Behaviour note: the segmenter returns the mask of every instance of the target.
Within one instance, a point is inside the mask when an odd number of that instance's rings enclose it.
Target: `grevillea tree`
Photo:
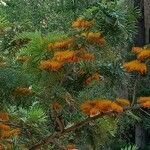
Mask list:
[[[78,149],[99,149],[106,145],[111,145],[111,141],[117,133],[118,124],[124,121],[125,115],[139,119],[133,112],[141,110],[149,115],[148,110],[150,107],[150,95],[137,95],[138,88],[138,84],[141,84],[142,79],[149,76],[149,66],[150,50],[148,46],[142,48],[134,47],[129,51],[135,55],[131,58],[135,60],[125,62],[125,55],[130,48],[128,43],[132,42],[136,20],[137,9],[128,7],[122,11],[123,6],[122,2],[103,2],[89,9],[81,16],[71,23],[71,27],[69,28],[67,33],[58,31],[44,34],[38,31],[34,32],[23,32],[15,36],[9,45],[13,47],[10,54],[3,53],[0,61],[1,73],[1,92],[0,133],[0,149],[27,149],[31,150],[40,149],[65,149],[69,150]],[[133,87],[128,91],[128,84],[133,78]]]

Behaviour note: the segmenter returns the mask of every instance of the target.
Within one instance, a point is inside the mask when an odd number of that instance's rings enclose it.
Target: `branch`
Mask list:
[[[114,112],[110,112],[103,114],[99,114],[93,117],[89,117],[84,120],[79,122],[72,126],[66,129],[62,132],[58,132],[53,134],[54,135],[50,135],[46,137],[28,149],[30,150],[34,150],[38,149],[42,146],[46,144],[53,143],[54,140],[57,139],[61,138],[62,137],[68,133],[75,131],[75,130],[84,126],[93,121],[94,121],[103,116],[106,115],[112,114]],[[139,105],[134,105],[136,106],[125,108],[123,109],[125,110],[136,109],[140,108]]]
[[[140,109],[140,110],[150,117],[150,113],[147,112],[141,108]]]
[[[44,139],[43,139],[38,143],[34,145],[30,148],[28,149],[31,150],[35,150],[46,144],[53,143],[53,140],[57,138],[58,139],[66,134],[76,130],[76,129],[80,128],[85,125],[91,122],[92,121],[93,121],[103,116],[101,115],[103,114],[98,114],[100,115],[97,115],[93,117],[86,118],[86,119],[80,122],[79,122],[72,126],[66,129],[62,132],[58,132],[53,134],[54,135],[50,135]]]
[[[133,92],[131,105],[132,107],[135,103],[136,95],[136,93],[138,82],[140,78],[140,73],[135,80],[134,87],[133,88]]]

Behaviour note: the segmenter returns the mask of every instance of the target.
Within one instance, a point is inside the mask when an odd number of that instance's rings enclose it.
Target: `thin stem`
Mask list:
[[[133,91],[132,100],[131,105],[132,107],[135,103],[136,97],[136,93],[138,82],[140,78],[140,74],[139,74],[136,79],[134,84]]]
[[[139,79],[140,81],[141,74],[138,74],[138,75],[135,81],[133,89],[133,94],[131,106],[133,106],[135,104],[136,94],[136,92]],[[149,60],[148,60],[144,63],[147,64],[149,63]]]
[[[150,117],[150,114],[141,108],[139,109]]]

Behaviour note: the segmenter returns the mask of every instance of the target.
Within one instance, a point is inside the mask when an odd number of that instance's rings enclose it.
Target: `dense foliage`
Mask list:
[[[134,7],[132,0],[116,0],[112,1],[108,0],[83,0],[79,1],[75,0],[62,0],[58,1],[54,0],[13,0],[9,1],[7,0],[0,3],[0,84],[0,94],[1,98],[0,109],[0,149],[13,149],[17,150],[30,149],[30,150],[39,148],[44,149],[63,149],[72,150],[76,148],[93,150],[106,149],[111,148],[115,150],[125,149],[136,150],[134,138],[136,124],[142,124],[146,130],[150,129],[148,108],[150,108],[150,84],[148,84],[150,76],[149,70],[150,66],[149,62],[150,54],[149,45],[142,48],[136,47],[132,49],[134,36],[136,35],[136,24],[140,13],[138,9]]]

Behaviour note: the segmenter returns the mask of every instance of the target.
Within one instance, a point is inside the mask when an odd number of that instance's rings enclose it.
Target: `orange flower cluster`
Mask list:
[[[95,60],[95,55],[87,52],[84,52],[86,53],[82,53],[80,56],[80,59],[79,60],[91,61]]]
[[[128,106],[130,106],[130,101],[126,99],[116,99],[115,103],[116,103],[123,107]]]
[[[66,148],[66,150],[78,150],[74,144],[68,144]]]
[[[64,51],[57,51],[54,53],[54,57],[50,60],[41,61],[41,63],[39,67],[42,70],[50,70],[57,71],[62,67],[64,63],[69,62],[78,62],[83,60],[87,61],[91,61],[95,59],[95,58],[94,54],[89,53],[86,51],[81,51],[77,50],[79,51],[75,50],[77,51],[70,50],[66,50]]]
[[[103,113],[112,112],[110,111],[115,112],[119,113],[122,112],[123,112],[123,107],[114,102],[113,102],[110,100],[96,100],[92,101],[88,101],[82,104],[81,107],[82,112],[90,116],[91,117],[92,117],[99,114]]]
[[[140,106],[146,108],[150,108],[150,96],[148,97],[140,97],[137,102],[138,102]]]
[[[59,62],[78,62],[82,60],[91,61],[95,59],[95,58],[94,54],[89,53],[86,51],[79,51],[67,50],[65,51],[59,51],[54,53],[54,55],[53,59]]]
[[[100,32],[87,32],[83,33],[80,35],[84,37],[91,42],[97,43],[98,44],[102,46],[103,45],[105,45],[106,41],[105,40]]]
[[[72,23],[72,28],[80,28],[78,29],[83,28],[89,28],[93,25],[93,21],[88,21],[81,18],[78,18],[77,20]]]
[[[0,124],[0,130],[4,130],[7,131],[11,129],[10,126],[4,124]]]
[[[59,62],[77,62],[78,60],[77,55],[76,57],[77,52],[75,51],[68,50],[64,51],[59,51],[54,53],[54,58],[53,59]]]
[[[147,67],[145,63],[142,63],[138,60],[134,60],[130,62],[124,64],[123,67],[127,72],[134,72],[135,71],[140,73],[143,74],[147,73]]]
[[[150,49],[144,49],[140,47],[133,47],[132,50],[132,52],[136,54],[138,59],[144,61],[142,60],[149,59],[150,57]]]
[[[18,56],[16,59],[17,61],[24,62],[29,60],[31,58],[28,56]]]
[[[16,128],[18,129],[13,129],[9,126],[2,123],[0,123],[0,139],[11,138],[12,136],[16,136],[20,134],[20,129]],[[4,122],[4,121],[8,121],[9,120],[9,116],[8,113],[2,112],[0,112],[0,120]]]
[[[123,112],[123,107],[114,102],[112,102],[111,106],[111,110],[114,112],[120,113]]]
[[[60,49],[64,49],[68,48],[73,44],[74,40],[73,38],[69,38],[69,39],[62,40],[54,43],[50,43],[48,46],[49,49],[55,50]]]
[[[57,111],[57,112],[62,110],[62,108],[61,104],[57,103],[59,102],[55,102],[51,104],[53,105],[52,106],[53,110]]]
[[[9,120],[9,116],[8,113],[2,112],[0,112],[0,120],[4,121],[8,121]]]
[[[144,49],[140,47],[133,47],[132,50],[133,53],[138,54]]]
[[[20,129],[18,128],[14,129],[8,128],[10,129],[5,130],[7,129],[4,130],[4,129],[1,130],[0,137],[2,139],[10,138],[14,136],[18,136],[20,133]]]
[[[100,81],[101,79],[100,74],[99,73],[95,73],[93,74],[89,77],[87,78],[85,82],[87,85],[91,83],[93,81]]]
[[[150,50],[146,49],[144,50],[143,50],[139,53],[138,53],[137,57],[138,59],[144,61],[142,60],[149,59],[150,57]]]
[[[139,47],[133,47],[132,50],[132,52],[136,54],[138,59],[142,61],[143,61],[150,58],[150,49],[146,49]]]
[[[33,93],[31,88],[29,87],[30,88],[22,87],[17,87],[14,92],[14,94],[13,92],[14,96],[18,96],[27,95],[31,95]]]
[[[50,70],[57,71],[64,65],[62,64],[64,63],[53,60],[44,60],[46,61],[41,61],[40,65],[39,66],[40,69],[43,70]]]

